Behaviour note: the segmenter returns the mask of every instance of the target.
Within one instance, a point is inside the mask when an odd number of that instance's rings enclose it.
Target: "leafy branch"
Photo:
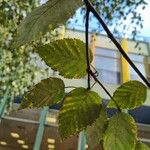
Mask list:
[[[118,88],[116,90],[112,96],[103,84],[98,79],[96,74],[97,70],[94,74],[91,64],[92,60],[92,53],[89,47],[89,41],[88,37],[89,31],[89,15],[91,11],[102,25],[109,37],[120,51],[120,52],[139,75],[148,87],[150,87],[149,83],[143,75],[133,63],[116,40],[92,5],[89,0],[84,0],[86,7],[86,22],[85,26],[86,30],[85,35],[86,43],[78,39],[73,39],[67,38],[51,42],[47,44],[39,44],[35,47],[36,51],[49,67],[55,71],[58,71],[62,77],[70,79],[81,79],[86,75],[88,76],[87,80],[88,86],[87,88],[70,86],[66,87],[63,79],[51,77],[43,80],[31,89],[24,98],[21,104],[21,108],[51,106],[54,104],[62,103],[58,118],[59,124],[59,130],[61,137],[63,140],[83,130],[90,129],[94,135],[96,140],[96,144],[103,143],[103,149],[116,150],[120,150],[120,147],[125,150],[127,145],[128,150],[133,150],[137,141],[137,130],[134,119],[129,115],[121,112],[121,109],[132,109],[140,106],[145,102],[147,95],[147,89],[145,85],[138,81],[130,81],[123,84]],[[37,39],[39,34],[46,33],[49,29],[49,25],[52,26],[50,30],[54,29],[61,24],[64,24],[82,4],[81,0],[60,0],[62,1],[52,0],[34,10],[21,24],[19,28],[19,34],[14,45],[19,46],[26,43],[30,43],[32,39]],[[113,108],[117,108],[118,112],[113,117],[108,120],[105,109],[102,105],[102,99],[99,94],[91,90],[95,83],[91,87],[90,78],[91,76],[102,88],[110,98],[110,101],[107,107]],[[65,94],[65,88],[73,88],[69,93]],[[44,20],[44,24],[40,23]],[[31,26],[33,30],[30,29]],[[54,5],[54,7],[50,7]]]
[[[88,32],[89,28],[89,15],[90,11],[89,7],[87,7],[86,14],[86,21],[85,28],[86,28],[85,32],[86,30],[85,34],[86,38],[85,36],[86,40],[86,60],[87,66],[88,80],[87,78],[88,85],[88,89],[90,89],[90,75],[92,76],[95,81],[99,84],[110,98],[111,100],[112,98],[112,100],[115,104],[119,112],[121,112],[121,110],[118,105],[114,99],[108,91],[104,86],[98,79],[93,72],[90,67],[89,51],[89,42],[88,44],[89,38],[88,40],[89,34],[89,30]]]
[[[150,88],[150,84],[149,82],[139,70],[128,56],[124,51],[120,44],[118,42],[114,37],[112,33],[110,31],[107,26],[104,22],[100,16],[97,12],[92,5],[89,0],[84,0],[85,3],[88,10],[94,14],[94,15],[100,23],[106,32],[108,36],[116,46],[120,52],[127,61],[135,71],[140,77],[149,88]]]
[[[103,89],[113,102],[115,103],[116,107],[117,108],[120,113],[121,111],[121,110],[119,106],[115,100],[109,92],[101,82],[100,82],[92,71],[93,70],[89,70],[89,73],[93,78]]]

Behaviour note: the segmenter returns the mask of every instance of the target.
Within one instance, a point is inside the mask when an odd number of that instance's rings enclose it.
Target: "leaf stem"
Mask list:
[[[115,104],[119,112],[121,112],[121,110],[119,106],[115,100],[109,92],[101,82],[100,82],[92,71],[93,70],[89,70],[89,73],[93,78],[102,88],[107,94],[110,98]]]
[[[89,42],[88,35],[89,31],[88,33],[89,29],[89,14],[90,12],[87,6],[86,15],[86,21],[85,26],[86,32],[85,36],[86,42],[86,58],[87,70],[88,76],[87,80],[88,88],[86,89],[90,89],[91,88],[90,81],[90,72],[89,74],[90,66],[89,53]]]
[[[108,36],[118,49],[120,52],[130,65],[136,72],[148,87],[150,88],[150,83],[139,70],[128,56],[124,51],[120,44],[118,42],[114,37],[112,33],[110,31],[107,26],[104,22],[100,16],[89,1],[90,0],[84,0],[85,3],[88,10],[90,10],[90,12],[92,12],[102,26],[106,32]]]

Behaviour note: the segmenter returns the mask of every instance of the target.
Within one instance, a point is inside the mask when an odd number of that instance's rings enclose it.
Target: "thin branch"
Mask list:
[[[98,77],[99,75],[99,73],[93,65],[92,64],[90,65],[91,67],[94,71],[95,76]]]
[[[86,30],[86,38],[85,36],[86,40],[86,58],[87,66],[88,80],[88,89],[89,89],[91,88],[90,83],[90,74],[93,78],[103,89],[112,100],[115,104],[119,112],[121,112],[121,110],[117,103],[116,102],[111,95],[104,86],[97,78],[97,77],[90,68],[89,52],[89,46],[88,41],[89,43],[88,36],[89,23],[89,19],[90,7],[89,8],[87,4],[86,7],[87,5],[86,10],[87,8],[86,13],[86,22],[85,26]],[[85,1],[86,3],[86,0]]]
[[[100,82],[92,71],[93,70],[89,70],[90,75],[91,75],[96,82],[100,85],[110,98],[115,104],[119,112],[121,112],[121,110],[119,106],[115,100],[111,95],[109,92],[101,82]]]
[[[91,89],[94,87],[97,82],[95,81],[93,85],[92,84]]]
[[[64,87],[67,88],[78,88],[74,86],[66,86],[68,87]]]
[[[91,87],[90,82],[90,76],[89,72],[90,68],[89,52],[89,42],[88,35],[89,31],[88,33],[89,27],[89,14],[90,12],[88,8],[87,7],[86,14],[86,23],[85,24],[86,32],[85,36],[86,40],[86,59],[87,69],[88,77],[87,81],[88,85],[88,89],[92,88]]]
[[[89,1],[90,0],[84,0],[85,3],[87,7],[90,11],[90,13],[91,11],[100,23],[106,32],[108,36],[118,49],[120,52],[130,65],[136,72],[148,87],[150,88],[150,84],[149,82],[139,70],[134,64],[132,61],[124,51],[122,47],[121,46],[114,37],[112,33],[110,31],[107,26],[97,12]]]

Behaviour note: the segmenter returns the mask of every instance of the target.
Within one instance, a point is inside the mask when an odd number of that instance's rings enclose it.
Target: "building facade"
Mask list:
[[[88,145],[86,143],[86,139],[84,133],[81,132],[78,136],[74,136],[61,143],[58,131],[57,125],[58,107],[50,109],[46,107],[43,109],[25,109],[18,112],[13,112],[9,115],[6,114],[5,111],[6,102],[4,97],[0,104],[0,116],[1,120],[0,127],[0,150],[19,150],[23,149],[46,150],[46,149],[51,150],[83,150],[88,149]],[[95,67],[99,74],[98,78],[103,83],[110,93],[113,93],[120,84],[125,82],[129,80],[141,80],[132,68],[128,64],[120,54],[116,47],[113,44],[106,36],[102,35],[96,35],[92,33],[89,36],[90,49],[91,48],[94,54],[94,60],[91,64]],[[137,42],[129,40],[118,39],[118,43],[119,41],[126,52],[134,63],[147,79],[150,80],[150,43],[139,42],[137,45]],[[139,129],[138,135],[141,140],[150,146],[150,91],[148,91],[147,99],[143,106],[133,110],[127,112],[132,115],[136,121]],[[66,86],[87,87],[87,82],[86,78],[77,80],[77,79],[70,80],[68,79],[63,79],[66,85]],[[65,36],[67,38],[77,38],[85,41],[85,36],[84,32],[79,31],[67,30]],[[109,98],[107,94],[97,84],[91,89],[99,93],[102,98],[107,101]],[[115,112],[111,109],[107,111],[110,116]],[[52,71],[49,73],[53,76],[60,76]],[[18,106],[15,103],[14,106]]]

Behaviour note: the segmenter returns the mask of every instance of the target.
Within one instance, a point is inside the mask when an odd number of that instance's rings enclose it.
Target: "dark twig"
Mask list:
[[[93,70],[89,70],[89,73],[98,84],[100,85],[110,98],[115,104],[119,112],[121,112],[121,110],[119,106],[115,100],[108,91],[102,83],[100,82],[92,71]]]
[[[114,37],[112,33],[110,31],[107,26],[97,12],[89,1],[90,0],[84,0],[85,3],[87,7],[90,11],[90,13],[91,11],[100,23],[106,32],[108,36],[112,41],[118,49],[120,52],[130,65],[136,72],[148,87],[150,88],[150,84],[149,82],[139,70],[134,64],[128,56],[124,51],[122,47],[121,46]]]
[[[72,86],[67,86],[64,88],[76,88],[78,87]]]
[[[94,71],[95,76],[98,77],[99,75],[99,73],[93,65],[90,65],[91,67]]]
[[[88,37],[89,23],[89,14],[90,12],[88,8],[87,7],[86,14],[86,23],[85,24],[86,32],[85,36],[86,40],[86,60],[87,66],[88,80],[87,78],[88,85],[88,89],[92,88],[89,86],[91,86],[90,83],[90,76],[89,72],[90,68],[90,62],[89,57],[90,59],[89,54],[89,41]]]
[[[89,27],[89,18],[90,8],[89,10],[90,6],[89,8],[87,4],[86,10],[87,8],[86,13],[86,25],[85,23],[86,33],[85,37],[86,39],[86,60],[87,66],[88,80],[88,89],[91,89],[90,80],[90,76],[92,76],[95,81],[99,84],[108,95],[110,98],[115,104],[119,112],[121,112],[121,110],[117,103],[111,95],[104,86],[97,78],[97,77],[93,71],[91,70],[90,66],[90,62],[89,57],[90,59],[89,54],[89,42],[88,35],[89,31],[88,33]]]
[[[95,81],[93,85],[92,84],[91,89],[94,87],[97,82]]]

